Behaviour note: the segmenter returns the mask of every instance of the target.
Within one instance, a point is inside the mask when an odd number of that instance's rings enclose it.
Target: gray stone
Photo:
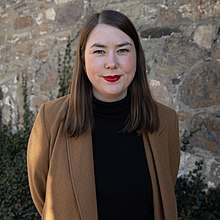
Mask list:
[[[220,37],[217,39],[216,40],[213,45],[213,49],[211,53],[212,57],[215,59],[216,59],[220,60]]]
[[[170,106],[172,106],[173,102],[172,104],[172,97],[167,88],[166,85],[159,81],[155,80],[150,80],[150,86],[153,96],[157,99],[155,100],[159,101],[164,104]]]
[[[156,22],[158,26],[166,27],[170,27],[174,26],[176,18],[177,18],[177,14],[175,10],[172,7],[170,8],[164,5],[161,5],[160,9],[157,14],[156,18]]]
[[[61,26],[73,26],[81,17],[83,13],[83,1],[79,0],[76,0],[76,1],[69,3],[63,5],[59,7],[56,16],[56,22]]]
[[[55,3],[58,4],[62,4],[73,1],[71,0],[55,0]]]
[[[22,11],[29,6],[28,5],[28,4],[23,1],[17,1],[14,8],[16,11],[20,11],[22,13],[19,14],[23,14],[21,11]]]
[[[55,20],[56,13],[54,9],[55,8],[48,8],[50,9],[45,10],[45,14],[47,19],[51,20]]]
[[[160,38],[167,35],[171,35],[172,33],[176,33],[180,32],[180,29],[176,28],[162,27],[157,27],[155,28],[150,28],[146,30],[143,30],[140,35],[143,38]]]
[[[177,36],[172,36],[164,39],[164,43],[158,46],[158,41],[154,41],[148,40],[146,42],[147,47],[146,48],[147,58],[149,55],[148,62],[152,62],[150,66],[152,71],[159,77],[164,77],[162,76],[168,77],[175,78],[185,72],[190,68],[197,62],[202,58],[206,56],[206,51],[197,47],[197,45],[181,37]]]
[[[57,75],[54,74],[54,72],[55,72],[50,64],[44,63],[41,67],[35,74],[36,78],[34,79],[36,79],[35,83],[37,83],[38,87],[41,92],[46,92],[50,93],[50,91],[53,91],[57,86],[58,85],[57,80]]]
[[[195,32],[194,37],[194,43],[195,41],[198,45],[207,49],[211,49],[213,42],[216,39],[218,31],[218,25],[214,25],[208,24],[210,25],[204,25],[198,26]]]
[[[4,35],[0,35],[0,51],[2,47],[3,49],[3,45],[4,45],[6,40],[6,36]]]
[[[1,34],[3,34],[3,32],[6,32],[10,30],[13,26],[13,18],[10,14],[6,13],[2,13],[1,15],[0,13],[0,22]]]
[[[177,10],[181,13],[183,18],[188,18],[192,20],[192,21],[196,21],[209,18],[212,17],[219,17],[220,11],[220,1],[216,0],[210,1],[201,0],[189,1],[186,3],[186,1],[182,0],[183,3],[181,5],[177,5],[179,6]]]
[[[212,114],[210,114],[206,113],[206,115],[199,113],[194,116],[192,120],[188,125],[188,129],[190,134],[192,134],[189,138],[189,142],[192,147],[195,148],[202,149],[213,154],[218,154],[219,156],[220,150],[220,110]]]
[[[25,17],[21,16],[23,17],[19,17],[15,20],[14,27],[16,29],[23,29],[28,27],[32,27],[34,23],[35,23],[33,18],[30,16],[23,16]]]
[[[212,106],[213,105],[219,105],[220,103],[220,83],[219,85],[220,80],[220,76],[219,72],[220,66],[220,62],[213,60],[209,61],[202,61],[200,62],[191,69],[183,81],[179,88],[179,92],[180,100],[191,108],[194,109]]]
[[[0,12],[4,10],[6,7],[6,5],[4,1],[1,1],[0,4]]]
[[[0,86],[0,100],[3,100],[4,94],[3,96],[3,92]]]

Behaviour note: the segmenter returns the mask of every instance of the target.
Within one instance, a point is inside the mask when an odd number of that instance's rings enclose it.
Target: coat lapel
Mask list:
[[[168,183],[173,181],[170,178],[170,168],[168,146],[168,125],[161,119],[161,124],[159,129],[157,132],[145,134],[143,136],[146,154],[150,154],[151,155],[146,155],[151,176],[152,180],[154,197],[154,203],[156,214],[154,219],[164,219],[166,215],[166,200],[172,190],[168,187],[173,184]]]
[[[96,197],[95,184],[94,167],[93,163],[93,159],[92,138],[91,131],[89,131],[76,139],[71,138],[67,138],[67,149],[68,159],[72,184],[73,190],[76,197],[77,203],[82,220],[98,220],[97,213]]]
[[[169,172],[169,167],[166,167],[170,164],[166,163],[169,161],[168,142],[168,125],[162,119],[160,122],[160,127],[158,131],[152,133],[148,133],[147,135],[150,146],[155,164],[156,171],[159,177],[162,176],[162,177],[167,174],[167,169]]]
[[[164,219],[163,214],[163,209],[161,197],[160,192],[160,187],[159,187],[157,171],[155,161],[155,155],[157,155],[156,150],[157,149],[151,150],[153,149],[151,148],[156,148],[155,143],[153,143],[153,147],[152,146],[152,140],[150,144],[149,135],[145,134],[144,133],[143,138],[144,144],[147,161],[150,174],[151,178],[153,194],[154,201],[153,199],[154,207],[154,216],[155,220],[159,220]],[[153,139],[154,141],[154,138]],[[157,156],[156,157],[157,159]]]

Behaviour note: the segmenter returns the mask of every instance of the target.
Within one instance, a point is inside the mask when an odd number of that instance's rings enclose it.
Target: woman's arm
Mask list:
[[[170,166],[172,178],[174,186],[175,186],[177,176],[179,168],[180,158],[180,148],[179,131],[179,126],[177,114],[175,111],[174,114],[172,126],[169,137],[169,142]]]
[[[45,200],[46,185],[48,169],[49,167],[49,140],[45,123],[45,117],[44,113],[45,105],[43,104],[40,109],[35,121],[31,133],[28,144],[27,154],[27,158],[28,176],[30,189],[33,201],[40,215],[42,215],[43,208]]]

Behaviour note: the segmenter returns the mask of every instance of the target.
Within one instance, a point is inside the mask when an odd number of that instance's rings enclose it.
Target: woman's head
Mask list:
[[[144,54],[137,31],[132,23],[127,16],[119,12],[111,10],[105,10],[100,13],[96,13],[89,18],[82,29],[81,32],[75,60],[73,78],[72,82],[70,100],[71,98],[68,115],[76,115],[71,117],[74,122],[72,124],[72,131],[67,128],[71,134],[77,133],[79,134],[86,130],[93,122],[92,104],[93,86],[91,82],[91,78],[89,78],[86,72],[87,67],[85,58],[88,40],[89,40],[91,35],[95,32],[103,31],[105,29],[99,28],[104,26],[121,33],[128,37],[132,43],[134,53],[133,60],[135,67],[131,67],[134,69],[133,78],[129,78],[128,89],[131,95],[131,119],[128,123],[126,130],[128,131],[137,130],[141,131],[146,129],[153,131],[157,126],[146,125],[147,120],[149,123],[152,112],[147,110],[146,103],[142,100],[146,100],[148,105],[154,105],[155,109],[155,104],[151,96],[147,79],[145,59]],[[81,123],[81,128],[77,125]],[[67,124],[71,123],[71,119]],[[79,131],[76,130],[78,126]],[[108,35],[104,36],[108,38]],[[67,127],[71,127],[69,124]]]
[[[100,24],[104,24],[118,29],[126,34],[132,40],[135,47],[136,55],[136,73],[138,73],[138,76],[135,75],[134,81],[139,81],[133,84],[140,88],[139,84],[146,80],[146,70],[144,54],[142,48],[137,32],[134,26],[127,16],[117,11],[109,10],[105,10],[100,13],[93,14],[87,21],[81,31],[80,38],[77,50],[74,75],[73,74],[72,93],[74,87],[78,87],[76,85],[77,81],[81,81],[80,85],[85,84],[86,87],[90,87],[89,89],[90,93],[92,91],[91,86],[92,86],[90,82],[87,77],[85,65],[85,51],[88,39],[91,34],[96,27]],[[132,89],[136,91],[136,88]]]

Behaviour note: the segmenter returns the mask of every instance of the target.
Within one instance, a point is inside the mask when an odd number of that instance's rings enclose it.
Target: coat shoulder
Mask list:
[[[175,109],[163,104],[159,102],[156,102],[156,103],[158,110],[159,114],[164,113],[168,113],[175,114],[176,112],[176,110]]]
[[[170,107],[158,102],[156,102],[158,110],[159,117],[162,124],[166,124],[175,123],[175,122],[177,119],[177,114],[176,110]]]
[[[51,122],[60,122],[64,120],[65,118],[69,103],[69,95],[68,95],[60,98],[58,98],[54,100],[48,101],[45,103],[41,105],[39,112],[43,112],[44,116],[46,120],[46,121]]]

